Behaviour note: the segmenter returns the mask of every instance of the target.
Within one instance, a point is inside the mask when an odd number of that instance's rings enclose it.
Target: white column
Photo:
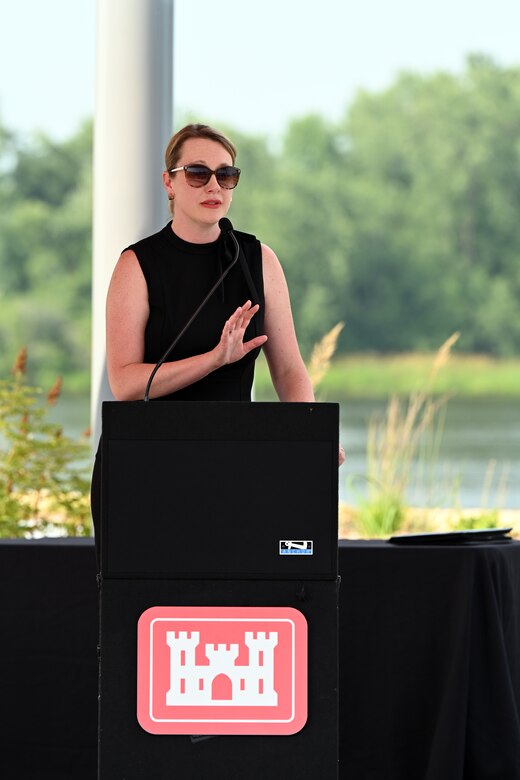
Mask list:
[[[114,265],[122,250],[131,243],[161,228],[168,219],[167,201],[162,185],[163,155],[173,124],[173,0],[97,0],[97,52],[96,103],[94,137],[92,364],[91,419],[93,446],[96,447],[101,429],[100,413],[102,400],[111,400],[105,369],[105,304],[107,288]]]

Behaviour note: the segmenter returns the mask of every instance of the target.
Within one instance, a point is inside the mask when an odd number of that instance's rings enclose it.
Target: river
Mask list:
[[[420,458],[416,460],[408,492],[408,500],[416,506],[459,506],[463,508],[520,509],[520,404],[518,400],[451,398],[447,404],[438,453],[433,463],[426,463]],[[355,505],[360,495],[365,495],[367,470],[366,455],[368,425],[372,415],[385,409],[386,401],[352,399],[340,405],[341,439],[347,453],[347,460],[340,470],[340,499]],[[89,400],[64,396],[52,411],[52,419],[61,423],[69,436],[78,436],[89,424]],[[428,476],[419,477],[421,473],[429,470]]]
[[[445,408],[445,419],[442,425],[437,457],[431,465],[417,458],[407,497],[416,506],[459,506],[463,508],[520,509],[520,403],[516,400],[451,398]],[[367,471],[366,454],[368,424],[373,414],[384,412],[387,401],[352,400],[341,406],[341,438],[348,455],[340,481],[340,498],[354,504],[358,491],[362,491]],[[420,473],[428,471],[430,465],[430,477],[426,474],[420,479]]]

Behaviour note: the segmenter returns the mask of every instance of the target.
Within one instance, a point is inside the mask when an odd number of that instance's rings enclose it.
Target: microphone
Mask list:
[[[233,230],[233,226],[231,222],[227,217],[224,217],[219,220],[218,224],[222,234],[225,235],[232,231]]]
[[[180,339],[188,329],[211,297],[237,262],[239,257],[240,249],[237,239],[233,231],[233,226],[231,222],[228,218],[224,217],[219,220],[218,224],[221,231],[221,235],[225,236],[230,235],[233,240],[235,247],[235,253],[232,261],[223,272],[181,330],[176,336],[164,354],[156,364],[148,379],[143,400],[148,403],[150,390],[153,380],[157,372],[166,360]]]

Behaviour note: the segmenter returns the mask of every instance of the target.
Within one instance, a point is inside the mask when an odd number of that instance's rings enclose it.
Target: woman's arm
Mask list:
[[[302,402],[313,402],[315,398],[313,389],[297,343],[286,280],[278,259],[275,254],[269,247],[262,245],[265,304],[265,315],[264,326],[268,339],[264,349],[274,387],[281,401]],[[345,460],[345,452],[340,444],[338,459],[339,467]]]
[[[148,293],[147,285],[135,253],[128,249],[120,257],[115,267],[108,292],[106,316],[107,330],[107,367],[110,386],[117,400],[138,400],[144,397],[146,385],[154,364],[143,363],[144,355],[144,334],[149,315]],[[166,362],[158,371],[153,381],[150,398],[170,394],[199,380],[225,364],[237,361],[251,350],[263,345],[268,338],[262,335],[244,344],[243,339],[246,328],[259,307],[248,302],[239,307],[226,322],[221,334],[215,334],[216,346],[211,351],[178,361]]]
[[[264,349],[274,387],[281,401],[290,401],[311,402],[315,400],[313,389],[298,346],[291,309],[287,285],[281,265],[275,253],[266,245],[262,245],[262,251],[265,303],[264,326],[268,339]]]

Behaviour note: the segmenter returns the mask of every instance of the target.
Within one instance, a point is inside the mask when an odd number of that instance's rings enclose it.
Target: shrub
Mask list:
[[[28,385],[26,379],[27,352],[23,348],[18,356],[9,379],[0,380],[0,537],[30,537],[47,535],[80,536],[90,535],[89,481],[90,473],[90,450],[87,440],[74,441],[67,437],[59,425],[48,421],[47,417],[51,407],[58,401],[61,391],[61,381],[59,377],[45,399],[43,390]]]

